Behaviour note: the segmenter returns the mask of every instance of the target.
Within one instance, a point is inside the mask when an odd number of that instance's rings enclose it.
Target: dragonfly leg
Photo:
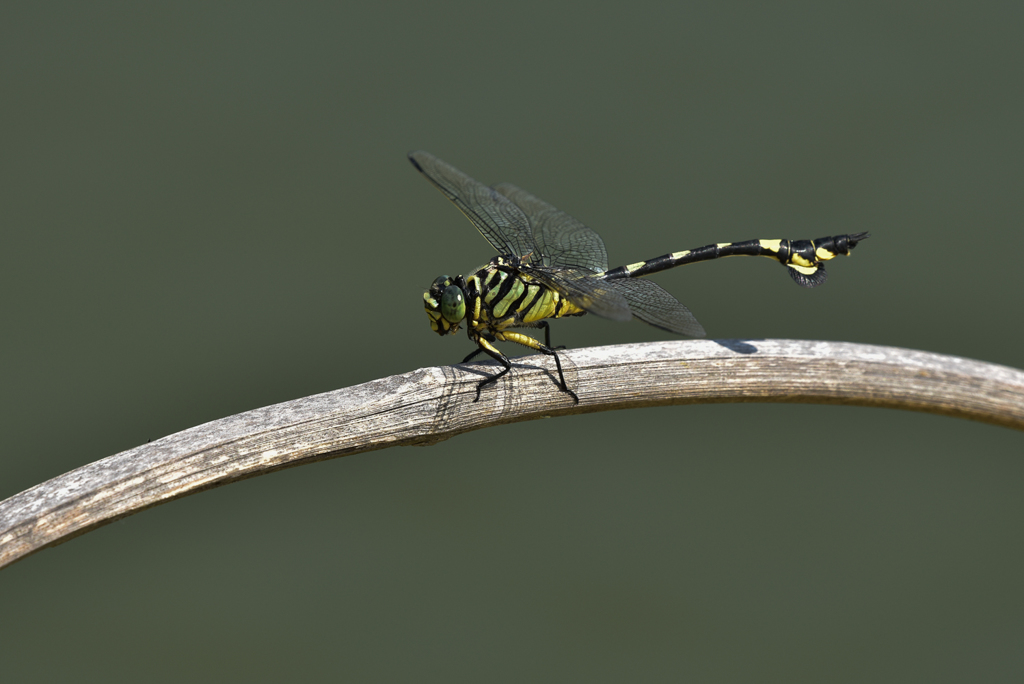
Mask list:
[[[539,322],[527,323],[521,323],[513,327],[544,329],[544,346],[556,350],[566,349],[565,345],[561,345],[553,348],[550,341],[550,327],[548,321],[537,321]]]
[[[545,346],[546,346],[554,350],[561,350],[566,349],[566,345],[560,345],[556,347],[552,347],[550,340],[550,327],[547,321],[541,321],[537,323],[537,328],[543,328],[544,332],[545,340]]]
[[[544,345],[550,348],[551,347],[550,336],[550,327],[547,321],[541,321],[536,323],[536,327],[544,330]]]
[[[572,397],[574,401],[574,404],[579,404],[579,398],[573,390],[569,389],[566,383],[563,372],[559,356],[554,349],[549,348],[545,350],[541,349],[544,353],[553,356],[556,364],[557,371],[558,371],[561,389]]]
[[[560,389],[570,395],[573,399],[575,404],[579,404],[579,399],[575,392],[568,388],[564,375],[560,358],[556,350],[548,346],[541,343],[533,338],[523,334],[509,331],[505,331],[501,334],[505,340],[523,345],[540,352],[554,357],[558,373]],[[537,327],[543,327],[539,323]]]
[[[487,354],[501,363],[505,367],[501,371],[494,375],[479,382],[477,386],[476,396],[474,402],[479,401],[482,388],[487,385],[495,382],[510,371],[512,367],[511,361],[486,339],[481,338],[477,340],[479,348],[462,362],[465,362],[482,352]]]

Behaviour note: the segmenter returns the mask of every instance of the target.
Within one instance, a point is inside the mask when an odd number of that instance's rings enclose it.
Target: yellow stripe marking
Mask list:
[[[535,304],[526,311],[523,318],[524,322],[532,322],[547,318],[554,317],[556,302],[558,301],[557,294],[552,290],[545,288],[537,288],[542,290],[540,296],[535,300]]]
[[[808,266],[798,265],[793,263],[789,263],[788,266],[793,269],[803,274],[808,275],[814,274],[817,270],[817,267],[812,266]]]
[[[520,311],[528,311],[530,307],[540,290],[539,285],[529,285],[527,288],[527,294],[520,308]]]
[[[686,250],[680,252],[672,253],[671,256],[672,258],[677,260],[682,258],[690,254],[691,254],[691,250]]]
[[[524,290],[524,284],[518,277],[513,283],[507,295],[500,301],[493,305],[493,312],[496,317],[504,317],[510,307],[522,294]]]
[[[723,248],[731,245],[734,243],[728,242],[726,243],[717,243],[716,247],[720,248]]]
[[[836,254],[822,247],[818,247],[815,252],[816,258],[822,261],[829,260],[835,257]]]
[[[779,239],[771,240],[763,239],[758,241],[762,248],[774,252],[778,253],[781,248],[781,241],[783,241]]]
[[[814,269],[815,264],[811,261],[799,254],[793,254],[790,258],[790,265],[797,265],[808,268]]]
[[[488,290],[483,300],[488,304],[492,304],[498,295],[501,284],[507,279],[508,274],[503,271],[492,272],[485,282],[484,287]]]
[[[628,272],[632,273],[644,266],[647,262],[638,262],[633,264],[630,264],[625,267]]]

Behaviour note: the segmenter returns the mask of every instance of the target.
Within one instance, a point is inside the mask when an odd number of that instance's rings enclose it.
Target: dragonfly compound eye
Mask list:
[[[441,298],[441,311],[443,318],[452,323],[456,323],[465,318],[466,307],[464,293],[457,285],[449,285],[445,289]]]
[[[446,287],[452,283],[452,279],[446,275],[442,275],[435,279],[432,284],[429,291],[433,296],[438,297],[440,296]]]

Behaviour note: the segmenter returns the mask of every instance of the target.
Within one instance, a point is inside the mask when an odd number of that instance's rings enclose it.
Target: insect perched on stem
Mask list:
[[[799,285],[812,288],[825,282],[827,275],[823,262],[847,254],[870,234],[866,232],[807,240],[764,239],[711,245],[672,253],[609,270],[605,246],[598,234],[572,217],[511,184],[504,183],[488,187],[425,151],[409,153],[411,163],[467,216],[498,253],[488,264],[468,276],[439,276],[424,295],[425,308],[433,331],[443,336],[457,332],[465,319],[469,338],[479,347],[463,360],[464,364],[482,352],[502,363],[503,370],[477,384],[476,401],[483,387],[496,381],[511,370],[511,361],[493,345],[497,342],[514,342],[554,357],[561,389],[578,402],[578,396],[567,386],[558,352],[551,346],[548,319],[591,314],[623,322],[635,317],[656,327],[682,335],[701,338],[706,333],[688,309],[658,285],[641,277],[677,266],[731,256],[763,256],[779,261]],[[543,328],[545,343],[512,328]]]

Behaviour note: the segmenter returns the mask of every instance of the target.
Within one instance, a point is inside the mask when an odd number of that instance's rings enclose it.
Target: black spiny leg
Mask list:
[[[544,343],[546,347],[556,350],[565,349],[565,345],[561,345],[557,347],[552,347],[550,340],[550,327],[547,321],[541,321],[536,324],[536,328],[542,328],[544,331],[545,343]]]
[[[543,329],[545,341],[544,346],[550,349],[558,350],[565,349],[565,345],[561,345],[556,347],[551,347],[550,336],[550,327],[548,321],[537,321],[539,322],[527,323],[522,323],[513,327]],[[532,345],[525,345],[534,348]]]
[[[481,391],[484,386],[495,382],[510,371],[512,367],[511,361],[503,354],[493,347],[489,348],[482,346],[486,342],[481,339],[479,348],[465,359],[463,363],[483,352],[500,362],[505,367],[500,372],[479,382],[477,386],[477,391],[474,403],[480,400]]]
[[[545,331],[545,345],[549,347],[554,350],[563,350],[567,348],[566,345],[561,345],[552,347],[550,341],[550,335],[549,326],[547,321],[542,321],[539,327],[543,327]]]
[[[552,347],[550,341],[550,328],[547,321],[541,321],[536,323],[522,324],[516,327],[544,329],[545,342],[543,346],[557,350],[566,349],[565,345],[561,345],[557,347]],[[463,359],[461,363],[466,363],[485,351],[483,348],[479,347]]]
[[[561,390],[571,396],[575,404],[579,404],[579,399],[575,392],[568,388],[564,375],[560,358],[555,349],[542,344],[528,336],[513,332],[504,332],[505,340],[523,345],[547,355],[553,356],[555,361],[558,374],[558,383]],[[463,362],[464,364],[482,352],[487,354],[502,364],[504,368],[498,373],[478,383],[476,397],[473,402],[479,401],[482,388],[487,385],[495,382],[509,372],[512,367],[511,360],[490,344],[490,340],[480,337],[477,341],[479,348],[468,356]],[[547,328],[547,326],[536,325],[528,327],[542,327]]]
[[[572,397],[574,401],[574,404],[579,404],[579,399],[575,392],[569,389],[565,380],[559,356],[555,350],[548,347],[540,350],[545,354],[553,356],[556,363],[556,367],[558,371],[561,389]]]
[[[537,328],[540,328],[544,330],[545,346],[551,348],[550,335],[550,327],[547,321],[541,321],[537,323]]]
[[[559,378],[559,385],[561,390],[570,395],[573,399],[575,404],[579,404],[579,398],[573,391],[569,389],[565,380],[561,362],[556,350],[547,345],[542,344],[533,338],[523,334],[515,332],[505,331],[503,335],[506,341],[517,343],[540,352],[554,357]],[[536,324],[527,327],[543,327],[547,329],[546,321]]]

